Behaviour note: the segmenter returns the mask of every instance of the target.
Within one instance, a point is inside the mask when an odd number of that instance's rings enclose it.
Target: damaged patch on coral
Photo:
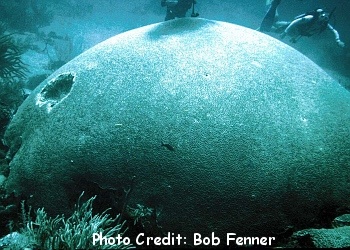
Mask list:
[[[37,100],[35,104],[41,107],[46,104],[47,111],[50,112],[54,106],[58,104],[62,101],[68,96],[71,91],[72,88],[75,81],[75,75],[71,73],[63,73],[48,82],[48,83],[37,96]]]

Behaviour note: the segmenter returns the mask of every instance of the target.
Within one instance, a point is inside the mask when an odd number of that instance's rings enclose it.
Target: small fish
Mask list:
[[[175,151],[175,148],[171,145],[170,144],[161,142],[161,146],[163,146],[167,148],[167,149],[171,151]]]

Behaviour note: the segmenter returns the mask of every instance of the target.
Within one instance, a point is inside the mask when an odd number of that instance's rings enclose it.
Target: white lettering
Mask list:
[[[227,242],[226,240],[227,245],[230,245],[230,242],[235,242],[236,245],[241,246],[245,245],[246,246],[260,246],[258,245],[267,246],[265,245],[271,246],[273,241],[275,240],[275,237],[234,237],[237,235],[234,233],[227,233]]]
[[[144,243],[144,241],[139,241],[139,238],[144,236],[144,233],[142,233],[138,234],[138,236],[136,238],[136,244],[139,245],[143,245]]]
[[[202,245],[209,246],[207,245],[216,246],[220,244],[220,238],[215,236],[214,233],[215,232],[212,232],[211,237],[204,237],[203,240],[201,234],[197,233],[194,233],[194,245]]]
[[[99,241],[101,246],[102,233],[101,232],[99,233],[93,233],[93,245],[96,245],[96,242]]]
[[[128,237],[122,238],[122,237],[119,233],[117,237],[108,237],[108,238],[102,235],[102,232],[98,233],[93,233],[92,237],[93,239],[93,245],[101,245],[99,246],[106,245],[111,245],[109,246],[118,245],[122,245],[120,244],[129,245],[130,243],[130,238]]]
[[[194,246],[200,245],[202,241],[201,240],[201,235],[198,233],[194,233]]]

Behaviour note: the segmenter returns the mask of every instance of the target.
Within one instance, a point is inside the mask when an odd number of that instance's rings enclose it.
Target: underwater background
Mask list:
[[[59,68],[74,58],[95,45],[115,35],[151,24],[160,22],[164,20],[166,10],[158,0],[136,0],[132,1],[116,0],[84,1],[70,0],[14,0],[8,1],[0,0],[0,151],[0,183],[1,187],[0,206],[0,238],[10,233],[13,228],[14,232],[25,222],[31,223],[29,218],[23,219],[23,215],[27,215],[23,210],[29,210],[28,206],[20,202],[28,197],[14,197],[5,193],[4,186],[10,171],[7,156],[9,148],[2,140],[6,129],[19,107],[25,99],[38,85]],[[278,9],[280,20],[290,20],[302,13],[319,7],[334,12],[330,22],[339,33],[341,39],[345,44],[345,48],[336,47],[332,33],[328,31],[308,38],[303,36],[297,43],[292,43],[287,39],[281,40],[312,60],[346,89],[350,91],[350,26],[348,16],[350,12],[350,1],[344,0],[283,0]],[[201,18],[227,22],[243,26],[254,30],[258,28],[266,11],[265,0],[255,0],[238,1],[230,0],[198,0],[195,9]],[[149,208],[140,206],[129,208],[128,215],[130,220],[128,226],[131,236],[140,230],[145,230],[145,225],[151,223],[150,219],[156,212]],[[93,200],[87,200],[87,206],[76,210],[83,214],[89,214],[89,209]],[[102,211],[108,208],[103,201],[99,201]],[[290,230],[286,229],[283,235],[283,240],[289,236]],[[337,215],[349,212],[349,208],[343,208]],[[116,195],[123,196],[122,200],[127,200],[128,192]],[[173,150],[172,146],[165,142],[163,146],[169,150]],[[27,214],[34,218],[35,212],[31,211]],[[116,228],[111,233],[119,232],[120,228]],[[334,214],[324,216],[329,220]],[[44,221],[45,214],[39,213]],[[268,34],[278,39],[278,35]],[[119,206],[119,210],[128,210]],[[190,16],[189,10],[186,16]],[[158,229],[157,225],[152,228]],[[153,234],[158,235],[158,231]]]

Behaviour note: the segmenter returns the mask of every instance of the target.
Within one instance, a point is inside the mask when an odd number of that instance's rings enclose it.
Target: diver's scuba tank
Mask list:
[[[162,0],[162,6],[172,7],[178,4],[178,0]]]
[[[194,7],[196,3],[196,1],[194,0],[192,2],[192,10],[191,17],[198,17],[199,15],[199,13],[196,13],[194,9]]]

